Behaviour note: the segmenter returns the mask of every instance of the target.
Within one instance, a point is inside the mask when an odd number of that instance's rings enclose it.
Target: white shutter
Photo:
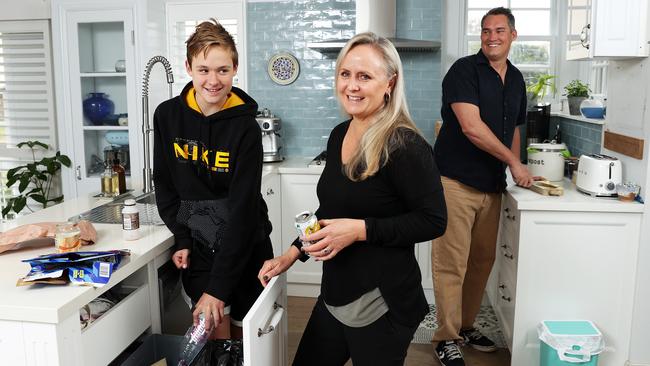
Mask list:
[[[50,36],[49,23],[46,19],[29,21],[0,21],[0,206],[5,195],[9,193],[5,188],[7,170],[32,160],[31,151],[27,148],[18,149],[15,144],[28,140],[37,140],[50,145],[51,151],[42,153],[52,155],[57,148],[53,91]]]
[[[167,3],[166,10],[168,42],[167,43],[169,59],[172,66],[174,77],[174,95],[178,95],[182,89],[191,79],[185,70],[186,50],[185,42],[194,31],[196,25],[211,18],[215,18],[233,37],[237,48],[239,59],[238,73],[232,84],[245,90],[246,57],[245,52],[244,20],[243,1],[237,1],[219,1],[183,3],[177,3],[173,2]]]

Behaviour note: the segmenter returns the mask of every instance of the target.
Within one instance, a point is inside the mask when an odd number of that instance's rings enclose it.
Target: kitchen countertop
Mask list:
[[[593,197],[578,191],[574,183],[567,179],[560,182],[552,182],[561,185],[564,189],[564,194],[561,196],[544,196],[527,189],[516,186],[513,181],[509,178],[508,183],[507,193],[515,200],[517,209],[522,210],[565,211],[598,212],[642,213],[644,210],[644,205],[637,202],[623,202],[615,198]]]
[[[123,280],[169,249],[173,246],[173,236],[165,226],[142,225],[140,229],[142,237],[135,241],[126,241],[122,240],[121,225],[109,224],[93,224],[97,231],[97,243],[83,248],[87,250],[99,250],[130,249],[131,255],[122,262],[118,270],[113,273],[109,285],[101,288],[69,285],[59,286],[52,285],[16,286],[17,280],[29,271],[30,265],[20,261],[41,255],[54,252],[54,246],[0,253],[0,291],[3,295],[0,299],[0,320],[15,321],[26,321],[46,323],[57,323],[75,313],[82,307],[117,283]],[[80,213],[107,202],[108,200],[89,196],[66,200],[62,203],[19,218],[8,223],[0,223],[0,232],[21,225],[40,222],[62,222]],[[274,173],[285,174],[321,174],[323,167],[308,167],[311,157],[288,157],[284,161],[276,163],[265,163],[263,167],[262,178]]]
[[[276,172],[282,174],[310,174],[319,175],[323,172],[324,166],[314,166],[310,167],[309,164],[312,161],[313,157],[304,157],[290,156],[285,158],[285,160],[281,162],[268,163],[264,163],[263,168],[263,177],[270,172]]]
[[[51,285],[37,285],[16,287],[17,280],[29,271],[30,265],[20,261],[41,255],[54,252],[54,247],[44,247],[28,250],[21,250],[0,254],[0,291],[3,295],[0,299],[0,320],[57,323],[74,313],[78,313],[79,309],[110,288],[110,284],[118,283],[141,268],[173,246],[173,236],[165,226],[142,225],[140,229],[142,237],[135,241],[126,241],[122,240],[121,225],[107,224],[93,224],[97,231],[97,243],[83,248],[87,250],[100,250],[129,249],[131,254],[112,275],[109,284],[102,288],[68,285],[61,286]],[[93,207],[103,201],[90,197],[69,199],[62,203],[19,218],[10,223],[0,224],[0,232],[24,224],[40,222],[52,222],[65,221],[69,218]]]
[[[508,172],[508,194],[514,198],[518,209],[523,210],[573,211],[594,212],[616,212],[643,213],[644,205],[637,202],[623,202],[615,198],[592,197],[578,191],[573,183],[567,179],[557,183],[563,186],[565,193],[561,196],[544,196],[527,189],[516,186],[510,177]],[[263,177],[274,172],[281,174],[311,174],[320,175],[325,166],[309,167],[312,157],[301,157],[291,156],[281,162],[271,163],[265,163],[263,167]]]

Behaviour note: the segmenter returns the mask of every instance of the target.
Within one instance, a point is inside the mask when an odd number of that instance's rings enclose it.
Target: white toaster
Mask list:
[[[576,180],[576,186],[579,191],[593,196],[602,197],[617,197],[616,184],[622,183],[622,165],[620,160],[615,157],[599,154],[590,154],[588,155],[581,155],[579,161]]]

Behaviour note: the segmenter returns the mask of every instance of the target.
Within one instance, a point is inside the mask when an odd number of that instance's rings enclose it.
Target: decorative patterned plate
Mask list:
[[[299,75],[300,67],[299,63],[295,56],[289,53],[280,53],[271,57],[268,63],[268,74],[275,83],[282,85],[287,85],[293,83]]]

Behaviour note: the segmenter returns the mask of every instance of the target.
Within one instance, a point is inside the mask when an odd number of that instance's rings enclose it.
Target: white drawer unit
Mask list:
[[[294,226],[294,219],[297,214],[303,211],[309,210],[313,213],[320,206],[316,192],[316,188],[320,175],[312,174],[281,174],[282,204],[282,254],[286,251],[297,236],[296,230]],[[320,291],[320,284],[322,273],[322,262],[317,262],[311,259],[303,263],[298,261],[287,271],[288,295],[293,296],[298,296],[317,297]]]
[[[81,337],[83,360],[89,364],[101,365],[110,363],[113,359],[151,325],[149,289],[149,284],[144,284],[137,288],[85,329],[81,330]],[[110,338],[112,342],[106,342],[106,338]]]
[[[533,365],[539,363],[539,342],[535,326],[543,320],[556,319],[587,319],[593,321],[604,335],[606,348],[599,358],[602,365],[624,365],[628,357],[637,257],[642,208],[621,204],[615,201],[582,196],[567,188],[565,184],[565,197],[543,197],[519,188],[510,188],[503,198],[501,219],[494,271],[487,291],[512,355],[512,365]]]

